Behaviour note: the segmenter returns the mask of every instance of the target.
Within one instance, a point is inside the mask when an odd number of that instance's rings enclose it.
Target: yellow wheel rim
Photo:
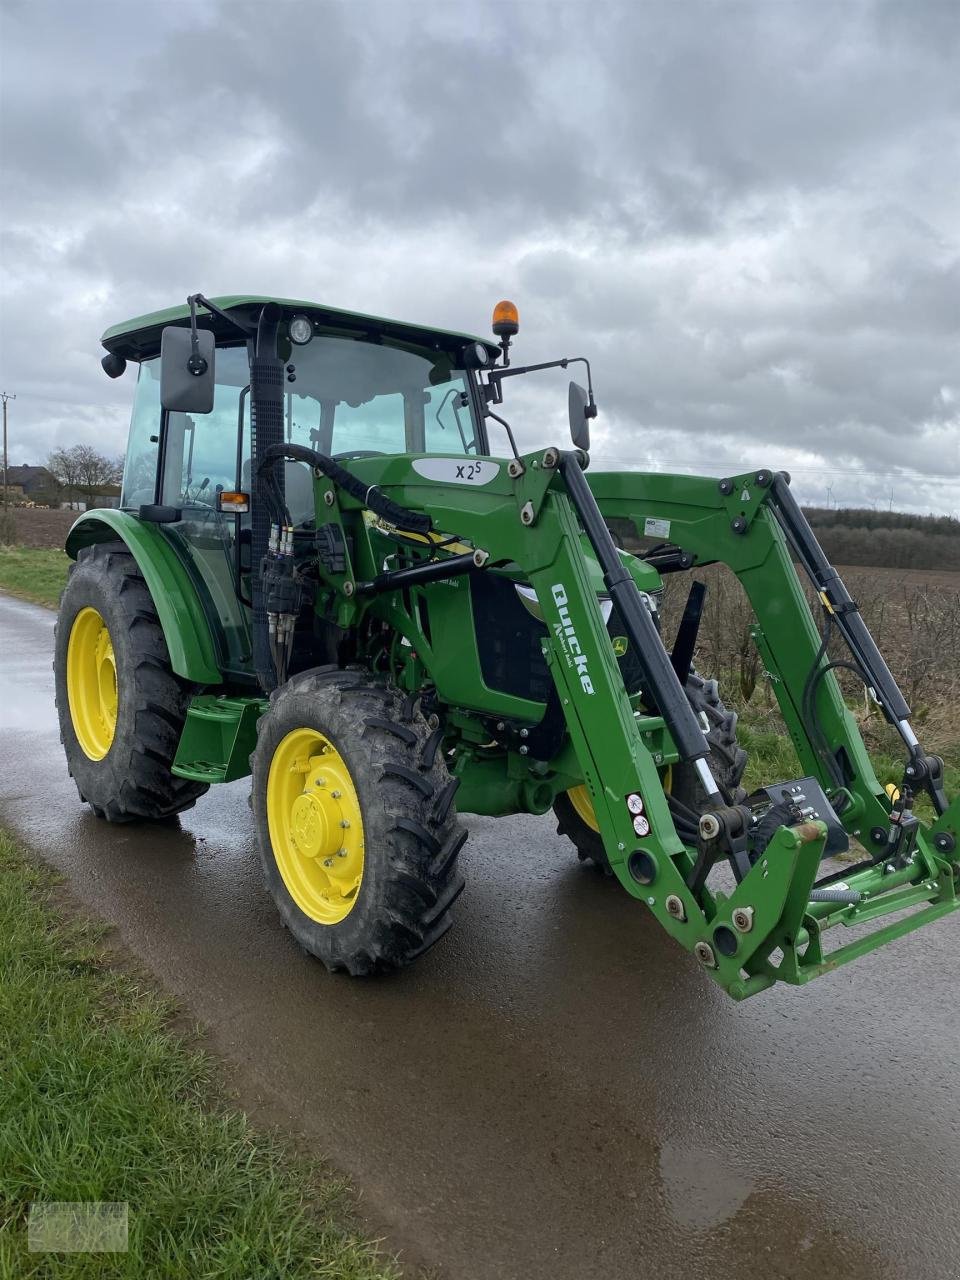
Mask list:
[[[92,760],[102,760],[110,750],[115,736],[118,710],[118,691],[115,655],[109,631],[101,615],[91,606],[78,611],[71,628],[67,651],[67,692],[72,724],[79,744],[85,755]]]
[[[591,796],[585,783],[568,789],[567,794],[575,811],[580,818],[590,829],[599,834],[599,826],[597,822]],[[670,795],[672,784],[672,766],[668,766],[661,777],[664,792]]]
[[[599,833],[599,826],[596,819],[594,807],[586,784],[581,784],[568,790],[567,794],[577,814],[584,823],[593,831]]]
[[[274,752],[267,780],[267,820],[273,856],[285,886],[299,909],[317,924],[334,925],[344,919],[355,906],[363,876],[364,856],[364,830],[359,800],[347,764],[331,741],[315,730],[303,728],[287,733]]]

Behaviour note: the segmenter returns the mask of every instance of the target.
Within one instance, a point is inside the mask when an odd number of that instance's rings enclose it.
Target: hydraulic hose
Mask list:
[[[282,312],[276,304],[268,303],[261,310],[257,324],[255,350],[250,359],[250,407],[251,443],[253,464],[257,469],[268,448],[284,440],[284,367],[277,355],[278,328]],[[273,491],[268,497],[266,484],[261,485],[252,506],[251,521],[252,589],[251,596],[253,604],[252,635],[254,666],[261,686],[267,693],[276,686],[276,671],[268,640],[268,622],[259,567],[267,552],[271,518],[270,506],[277,506],[281,516],[284,508],[283,474],[269,477]]]
[[[319,471],[363,505],[397,527],[425,535],[433,528],[430,515],[413,511],[394,502],[381,493],[377,486],[367,485],[332,458],[307,447],[289,443],[271,444],[262,454],[258,474],[263,475],[283,459],[303,462]]]
[[[909,726],[910,709],[865,623],[837,571],[828,561],[799,505],[790,490],[786,479],[782,474],[774,477],[771,488],[771,503],[788,541],[808,573],[862,671],[864,682],[874,690],[886,717],[906,739]]]

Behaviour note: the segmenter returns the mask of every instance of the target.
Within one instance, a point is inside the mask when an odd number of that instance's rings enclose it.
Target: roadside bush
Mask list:
[[[914,722],[925,727],[924,745],[936,750],[956,742],[958,736],[952,716],[943,712],[960,688],[960,575],[944,574],[941,581],[889,570],[853,567],[844,571],[844,580],[913,710]],[[707,583],[708,593],[695,662],[700,672],[722,680],[727,700],[739,708],[763,711],[774,706],[774,697],[750,632],[755,619],[745,593],[734,575],[723,566],[715,565],[666,578],[663,618],[664,640],[671,647],[692,577]],[[862,729],[869,734],[883,732],[883,718],[855,677],[841,673],[841,684],[851,706],[857,706]],[[831,657],[848,656],[841,639],[831,644]],[[817,620],[821,613],[811,589],[807,592]]]
[[[15,515],[12,509],[0,507],[0,546],[12,546],[18,544],[17,525]]]

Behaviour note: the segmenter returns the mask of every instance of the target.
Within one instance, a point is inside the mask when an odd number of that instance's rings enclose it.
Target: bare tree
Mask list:
[[[75,502],[80,480],[80,469],[79,462],[75,455],[75,449],[68,449],[59,448],[50,453],[46,462],[47,470],[52,474],[62,490],[67,501]]]
[[[51,453],[47,461],[47,467],[66,491],[70,501],[76,500],[77,494],[83,494],[88,506],[92,505],[104,486],[118,483],[122,474],[123,460],[108,459],[89,444],[77,444],[68,449],[59,449]]]

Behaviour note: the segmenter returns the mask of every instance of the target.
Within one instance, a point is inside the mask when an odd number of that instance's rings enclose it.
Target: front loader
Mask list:
[[[723,479],[589,470],[589,423],[597,412],[588,362],[576,357],[519,367],[510,363],[517,309],[503,302],[494,311],[494,341],[292,301],[245,296],[210,299],[196,294],[185,305],[122,323],[103,335],[105,372],[117,378],[131,361],[140,367],[119,510],[86,511],[71,529],[66,548],[75,562],[61,602],[54,663],[65,755],[83,801],[109,822],[167,818],[191,806],[211,784],[252,776],[252,804],[266,884],[291,934],[331,969],[361,975],[406,965],[445,934],[462,882],[456,863],[466,836],[456,814],[556,814],[559,831],[638,900],[732,997],[742,999],[781,981],[799,985],[960,907],[960,799],[944,795],[943,764],[917,742],[906,703],[836,570],[828,563],[783,474],[761,468]],[[705,587],[694,579],[676,636],[663,636],[659,606],[665,574],[686,576],[719,561],[740,579],[757,618],[752,632],[798,757],[798,774],[747,794],[741,785],[746,758],[715,681],[693,667]],[[569,384],[571,448],[550,445],[521,455],[502,411],[509,379],[583,363],[588,387]],[[842,667],[863,682],[904,744],[904,780],[890,795],[880,785],[836,677]],[[626,521],[648,550],[630,555],[610,534]],[[814,618],[794,564],[814,583],[820,617]],[[921,822],[913,806],[924,795],[933,819]],[[843,641],[846,657],[831,658],[831,641]]]

